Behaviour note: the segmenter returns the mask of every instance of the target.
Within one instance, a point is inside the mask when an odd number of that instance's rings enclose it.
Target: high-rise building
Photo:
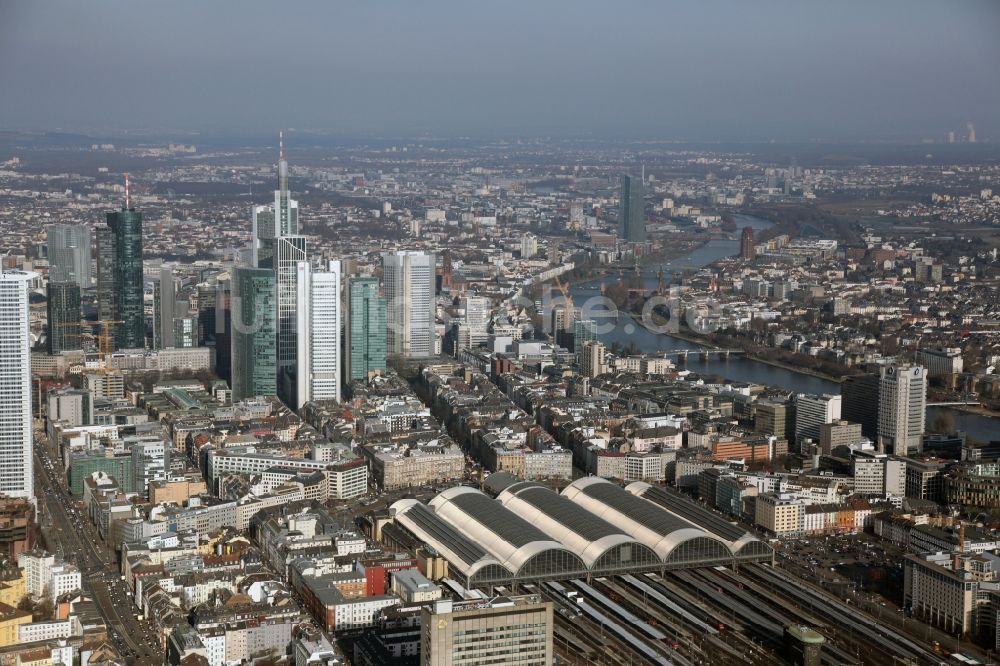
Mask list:
[[[620,209],[619,216],[619,238],[631,242],[644,242],[646,238],[644,200],[644,189],[643,184],[640,180],[628,175],[622,175],[621,180]]]
[[[221,378],[231,382],[232,325],[231,313],[232,281],[229,277],[219,280],[216,286],[216,310],[213,320],[215,328],[215,372]]]
[[[355,277],[349,279],[346,299],[347,305],[345,333],[345,381],[362,380],[373,374],[383,374],[386,369],[386,300],[380,293],[379,279],[371,277]]]
[[[92,280],[91,269],[91,235],[89,227],[85,225],[52,224],[47,227],[47,249],[49,264],[49,282],[75,282],[83,289],[90,288]]]
[[[606,348],[602,343],[595,341],[589,341],[582,344],[581,357],[581,362],[582,374],[589,378],[594,378],[608,371],[606,359]]]
[[[784,402],[779,402],[771,400],[758,400],[754,405],[754,428],[756,432],[773,435],[780,439],[786,438],[793,412],[792,406]]]
[[[255,206],[252,210],[253,223],[251,252],[253,265],[261,268],[273,266],[274,244],[278,237],[298,235],[298,202],[290,197],[288,185],[288,164],[285,158],[283,147],[283,133],[279,133],[279,156],[278,169],[279,185],[274,194],[274,204],[262,206]]]
[[[587,342],[597,341],[596,321],[589,319],[582,319],[573,321],[573,337],[574,353],[579,361],[583,346]]]
[[[276,280],[274,270],[248,267],[238,267],[233,271],[231,310],[231,383],[234,401],[260,395],[275,395],[277,391],[277,339]]]
[[[96,266],[97,270],[97,285],[98,319],[103,320],[111,320],[115,317],[114,236],[110,227],[104,226],[98,226],[95,230],[97,254]]]
[[[31,366],[30,359],[31,336],[29,318],[29,294],[31,283],[39,277],[36,273],[17,271],[3,271],[0,275],[0,364],[4,368],[0,375],[0,483],[0,495],[34,499],[33,478]]]
[[[417,251],[383,253],[383,269],[387,311],[387,354],[405,357],[419,357],[430,356],[435,353],[436,334],[435,329],[435,254]]]
[[[172,334],[173,348],[192,348],[197,345],[198,323],[197,319],[192,317],[175,317],[172,322],[173,326]]]
[[[285,403],[290,406],[296,404],[298,345],[297,327],[298,321],[298,265],[307,260],[306,236],[281,236],[275,240],[275,262],[276,284],[278,361],[278,394]]]
[[[420,660],[421,666],[454,666],[469,664],[516,664],[524,666],[547,666],[553,662],[553,603],[543,601],[538,597],[527,596],[494,599],[488,602],[471,602],[436,600],[421,609],[421,633]]]
[[[833,394],[817,395],[798,394],[795,400],[795,442],[799,446],[805,438],[811,439],[818,444],[820,440],[820,429],[822,425],[841,419],[842,396]]]
[[[521,255],[522,259],[529,259],[535,256],[538,252],[538,239],[532,234],[528,233],[521,237]]]
[[[160,268],[160,277],[154,288],[154,316],[153,327],[155,348],[160,349],[175,347],[174,332],[174,320],[177,315],[176,285],[171,267],[165,266]]]
[[[195,306],[197,314],[197,345],[215,347],[217,318],[218,290],[218,284],[203,283],[197,285],[195,296]]]
[[[754,243],[754,235],[752,227],[747,226],[742,229],[741,238],[741,258],[745,260],[753,260],[756,255],[756,251]]]
[[[340,336],[341,332],[341,314],[340,295],[341,265],[339,261],[331,261],[326,272],[313,271],[309,263],[303,260],[297,267],[298,292],[297,355],[297,408],[312,400],[341,400],[340,386],[342,369]]]
[[[896,365],[889,365],[881,367],[879,378],[879,422],[877,442],[879,451],[903,456],[921,451],[923,435],[925,430],[927,379],[925,370],[922,366]]]
[[[49,282],[47,292],[47,314],[48,326],[47,349],[49,354],[58,354],[64,351],[81,349],[81,305],[80,286],[75,282]]]
[[[114,319],[122,322],[116,325],[115,332],[116,347],[120,349],[146,347],[143,289],[143,255],[142,214],[126,204],[122,210],[107,213],[107,224],[112,234],[113,259]]]
[[[879,376],[872,373],[845,377],[841,384],[842,406],[842,419],[861,424],[863,435],[875,442],[878,433],[879,409]]]

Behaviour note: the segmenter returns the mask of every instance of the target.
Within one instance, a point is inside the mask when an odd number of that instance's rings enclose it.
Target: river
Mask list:
[[[840,385],[836,382],[774,366],[741,356],[733,356],[726,360],[713,357],[705,362],[693,354],[688,360],[687,367],[693,371],[717,375],[734,381],[770,385],[801,393],[839,393]],[[674,350],[697,350],[704,346],[668,335],[649,330],[636,323],[631,317],[601,318],[604,307],[599,306],[589,309],[589,315],[598,321],[598,337],[607,344],[618,343],[622,345],[633,343],[643,352]],[[663,263],[664,280],[674,271],[704,267],[719,259],[739,253],[738,234],[729,239],[713,240],[685,255]],[[960,412],[945,408],[929,407],[927,411],[928,426],[943,411],[951,412],[957,428],[980,440],[1000,439],[1000,419]],[[575,285],[571,290],[575,306],[583,307],[588,299],[597,295],[602,282],[610,284],[618,280],[618,276],[608,276]],[[756,231],[770,228],[771,222],[751,216],[736,214],[737,230],[749,225]],[[643,285],[649,289],[656,288],[656,267],[643,270]]]

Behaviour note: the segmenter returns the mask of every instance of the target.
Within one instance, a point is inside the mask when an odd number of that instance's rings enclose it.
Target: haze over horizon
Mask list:
[[[1000,136],[1000,90],[995,77],[1000,58],[1000,3],[901,1],[816,4],[784,1],[574,3],[348,2],[203,4],[187,1],[161,4],[59,0],[42,4],[16,1],[0,4],[0,84],[0,129],[91,131],[155,129],[267,133],[280,126],[350,134],[418,135],[555,135],[696,140],[939,139],[973,121],[981,141]]]

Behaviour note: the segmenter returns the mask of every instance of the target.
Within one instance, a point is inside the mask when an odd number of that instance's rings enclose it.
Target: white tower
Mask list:
[[[312,400],[341,400],[340,386],[342,367],[341,342],[341,304],[340,299],[341,261],[330,261],[327,272],[314,272],[307,261],[300,261],[297,266],[297,396],[297,408]]]
[[[23,497],[34,501],[32,439],[32,417],[29,306],[29,291],[32,282],[38,279],[38,273],[16,271],[3,271],[0,275],[0,362],[4,366],[0,377],[0,434],[0,493],[12,497]]]
[[[880,370],[879,397],[878,448],[880,452],[891,453],[902,456],[922,451],[923,437],[925,428],[927,379],[925,369],[921,366],[898,365],[900,366],[883,366]]]
[[[416,251],[402,251],[383,254],[384,281],[387,306],[387,354],[408,357],[432,356],[435,352],[435,267],[436,259],[434,254]]]

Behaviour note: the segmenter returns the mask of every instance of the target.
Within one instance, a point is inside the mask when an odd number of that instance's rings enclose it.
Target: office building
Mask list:
[[[47,289],[47,319],[48,323],[47,344],[47,350],[49,354],[57,354],[69,350],[78,350],[82,349],[81,308],[80,286],[75,282],[49,282]]]
[[[3,271],[0,275],[0,364],[4,368],[0,375],[0,430],[0,494],[34,500],[32,440],[32,405],[30,349],[32,343],[29,321],[29,294],[31,283],[40,277],[36,273],[16,271]]]
[[[588,341],[583,344],[581,352],[581,370],[583,375],[589,378],[593,378],[605,373],[609,370],[606,360],[606,348],[602,343],[595,341]]]
[[[231,316],[232,280],[228,278],[219,280],[215,288],[216,294],[216,306],[215,315],[210,320],[214,322],[215,330],[215,372],[221,378],[231,382],[232,323]]]
[[[755,504],[755,523],[769,533],[778,536],[790,536],[802,533],[804,529],[804,502],[799,499],[773,493],[758,494]]]
[[[902,498],[906,493],[906,461],[897,458],[869,451],[854,451],[852,457],[852,471],[856,494],[883,497],[893,496]]]
[[[238,267],[233,272],[232,290],[231,369],[233,396],[234,401],[260,395],[275,395],[277,391],[276,282],[274,270],[245,267]]]
[[[790,429],[791,418],[794,412],[791,404],[761,399],[754,404],[754,428],[756,432],[773,435],[781,439],[786,437]]]
[[[751,226],[747,226],[742,229],[741,236],[741,258],[749,261],[754,259],[756,255],[753,230]]]
[[[632,242],[645,242],[646,236],[644,202],[644,188],[641,180],[624,174],[621,178],[621,185],[619,219],[619,236],[622,240]]]
[[[114,327],[116,348],[123,349],[144,347],[146,342],[143,294],[143,257],[142,214],[129,206],[126,185],[126,204],[121,210],[107,213],[107,225],[111,232],[111,240],[113,251],[113,287],[114,301],[113,318],[121,322]]]
[[[277,332],[277,380],[278,394],[285,403],[290,406],[296,404],[298,345],[297,325],[298,321],[298,264],[307,261],[306,246],[306,238],[302,236],[282,236],[275,240],[275,253]]]
[[[916,357],[917,363],[925,368],[928,377],[939,377],[963,373],[964,367],[964,360],[960,348],[939,348],[935,349],[922,349],[917,352]]]
[[[82,289],[90,288],[92,284],[91,261],[91,235],[89,227],[85,225],[52,224],[47,227],[47,251],[49,263],[49,282],[74,282]]]
[[[925,429],[927,381],[925,370],[922,366],[893,365],[880,368],[879,395],[879,423],[877,443],[880,451],[903,456],[921,451],[923,434]]]
[[[386,302],[381,293],[378,279],[371,277],[355,277],[348,280],[346,301],[347,305],[345,333],[345,377],[347,381],[362,380],[373,374],[383,374],[386,369]]]
[[[330,261],[326,272],[314,271],[307,261],[298,263],[297,272],[298,297],[297,312],[298,319],[297,328],[297,408],[312,400],[339,400],[341,396],[340,386],[342,369],[340,336],[341,332],[341,316],[340,295],[341,265],[339,261]]]
[[[435,269],[436,259],[434,254],[416,251],[383,253],[383,270],[387,311],[387,354],[404,357],[425,357],[435,354],[436,339],[435,324]]]
[[[190,317],[175,317],[173,320],[173,329],[172,333],[173,341],[173,349],[193,348],[197,346],[198,328],[198,322],[196,318]]]
[[[574,353],[579,360],[584,343],[597,341],[596,321],[587,319],[588,320],[577,320],[573,322],[573,341]]]
[[[822,453],[827,456],[836,448],[842,446],[853,446],[859,444],[864,438],[860,424],[842,420],[838,420],[820,425],[819,441]]]
[[[879,378],[877,374],[868,373],[844,378],[841,385],[842,407],[842,418],[861,425],[863,435],[874,441],[878,433],[879,383]]]
[[[171,348],[175,346],[174,333],[174,320],[177,316],[176,284],[171,267],[163,266],[160,270],[159,280],[154,287],[154,314],[153,321],[154,347],[158,349]]]
[[[80,389],[66,388],[50,389],[47,395],[47,417],[49,421],[61,421],[70,427],[92,425],[94,420],[93,397],[89,391]]]
[[[288,182],[288,164],[284,156],[283,143],[283,133],[279,133],[278,189],[274,193],[274,204],[252,207],[252,228],[251,259],[254,267],[263,268],[274,267],[275,251],[274,244],[279,237],[298,235],[298,202],[290,197]]]
[[[421,641],[420,660],[421,666],[450,666],[464,664],[517,664],[525,666],[547,666],[553,662],[553,604],[535,596],[493,598],[487,602],[477,600],[470,602],[439,600],[424,606],[421,611]]]
[[[841,418],[841,396],[832,394],[820,395],[813,395],[799,394],[795,400],[795,444],[800,445],[804,439],[810,439],[816,442],[820,442],[820,429],[823,424],[831,423]]]
[[[110,228],[106,226],[98,226],[95,230],[97,257],[96,261],[98,314],[100,320],[114,320],[115,310],[114,273],[114,236]]]
[[[521,259],[529,259],[534,257],[538,252],[538,239],[532,234],[529,233],[522,236],[520,246],[521,244]]]
[[[915,619],[939,628],[954,635],[966,634],[973,629],[980,583],[972,572],[964,568],[962,560],[956,560],[949,552],[919,555],[907,554],[903,556],[904,575],[903,592],[903,607],[909,609]]]

